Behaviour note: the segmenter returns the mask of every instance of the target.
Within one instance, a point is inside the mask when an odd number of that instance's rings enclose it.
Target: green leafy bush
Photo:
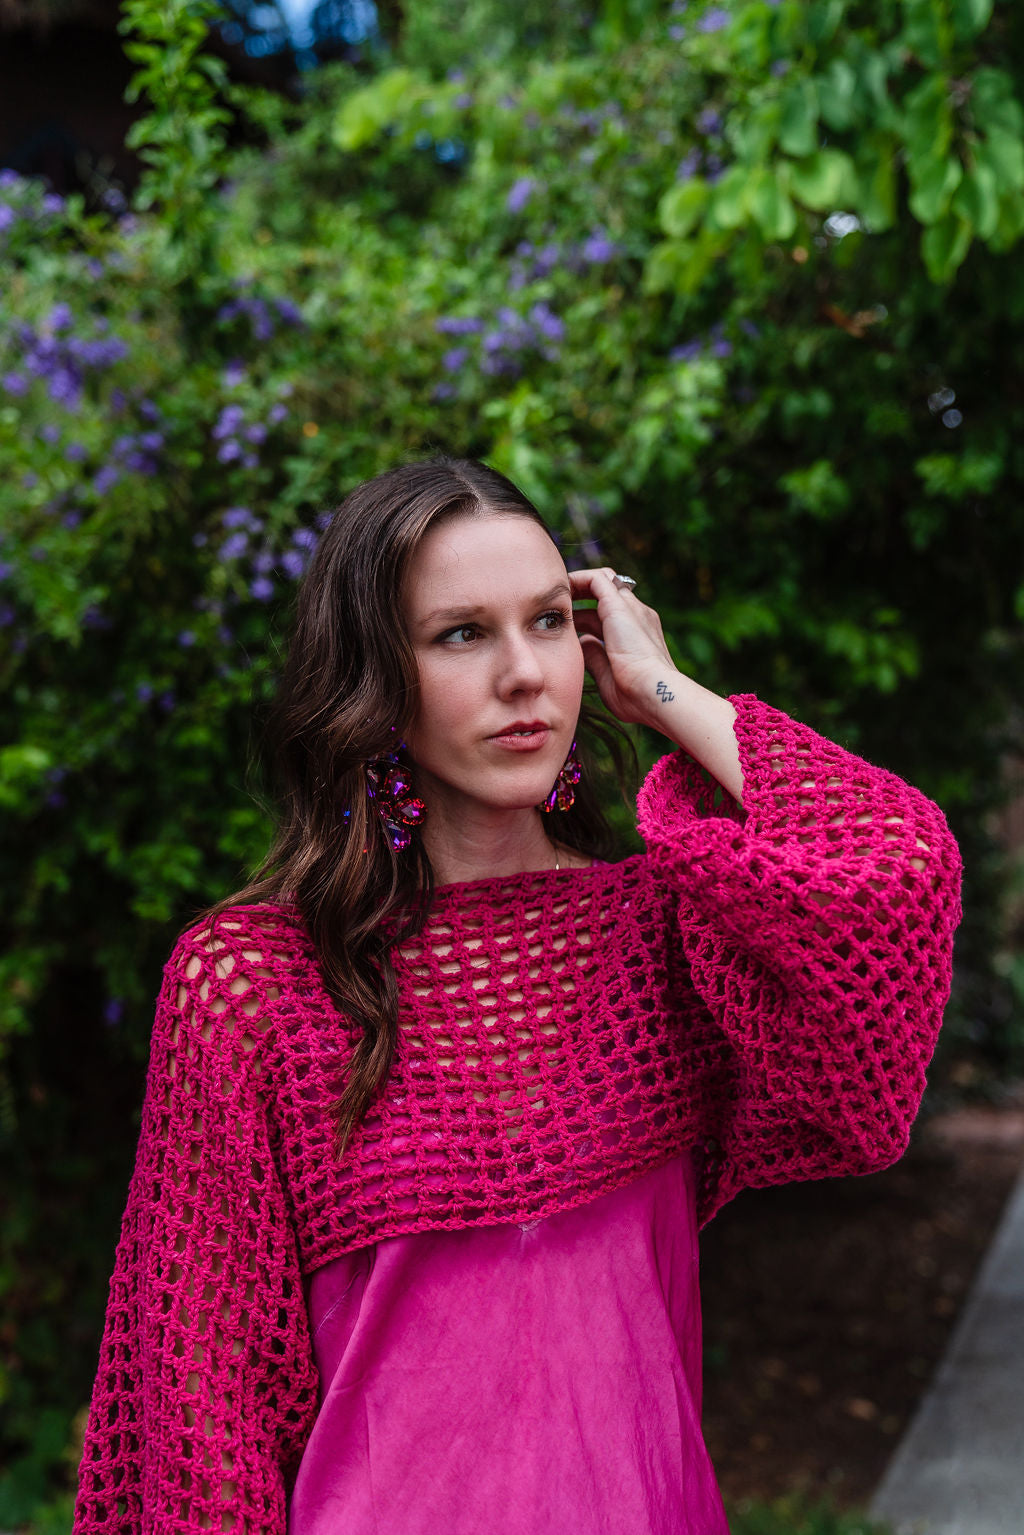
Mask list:
[[[73,1462],[134,1139],[153,996],[175,926],[233,885],[266,846],[267,822],[246,788],[254,719],[269,691],[291,596],[328,511],[358,479],[440,446],[486,458],[524,486],[560,531],[570,564],[603,560],[633,572],[663,617],[680,663],[716,689],[754,689],[918,782],[947,808],[970,859],[957,1026],[1002,1065],[1021,1061],[1024,1043],[1009,984],[990,965],[999,884],[983,821],[996,796],[1024,625],[1019,240],[1023,227],[1022,22],[1009,0],[891,0],[869,8],[837,0],[743,0],[731,6],[606,0],[588,22],[576,6],[412,3],[395,50],[315,73],[296,102],[232,87],[203,47],[214,7],[202,0],[129,0],[123,20],[148,113],[133,132],[147,165],[132,211],[98,217],[8,173],[0,176],[0,620],[3,951],[0,997],[0,1126],[9,1178],[0,1232],[0,1291],[10,1324],[0,1354],[6,1473],[0,1474],[0,1525],[18,1525]],[[249,143],[228,147],[232,113]]]

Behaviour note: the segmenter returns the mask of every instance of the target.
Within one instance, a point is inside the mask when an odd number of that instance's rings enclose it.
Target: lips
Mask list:
[[[552,729],[542,721],[517,721],[511,723],[500,733],[487,738],[490,744],[500,751],[522,754],[538,753],[545,748],[552,735]]]
[[[515,735],[527,735],[546,730],[549,728],[546,722],[535,720],[530,722],[520,721],[515,721],[494,733],[488,739],[497,739]]]

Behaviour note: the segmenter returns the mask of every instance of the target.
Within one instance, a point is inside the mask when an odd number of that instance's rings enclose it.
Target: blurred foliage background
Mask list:
[[[1007,762],[1023,752],[1019,683],[1024,635],[1024,398],[1018,361],[1024,314],[1024,12],[1010,0],[738,0],[727,6],[695,0],[418,0],[382,9],[353,57],[308,70],[284,93],[237,82],[210,43],[228,13],[202,0],[126,0],[121,23],[141,111],[131,135],[146,168],[131,197],[66,198],[12,171],[0,172],[0,783],[3,956],[0,965],[0,1138],[5,1176],[0,1237],[0,1528],[63,1529],[137,1127],[153,999],[176,926],[236,884],[265,848],[269,826],[248,788],[254,726],[273,680],[293,592],[330,510],[358,480],[437,447],[484,458],[519,482],[559,532],[569,564],[604,560],[634,573],[673,639],[679,664],[719,691],[753,690],[925,788],[947,811],[967,858],[966,914],[945,1051],[998,1082],[1024,1062],[1024,950],[1010,864],[991,834]]]

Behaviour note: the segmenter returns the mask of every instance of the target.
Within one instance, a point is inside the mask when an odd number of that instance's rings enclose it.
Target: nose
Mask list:
[[[497,684],[499,693],[504,697],[522,692],[536,693],[542,690],[545,682],[545,675],[539,659],[527,636],[519,632],[506,636],[498,651]]]

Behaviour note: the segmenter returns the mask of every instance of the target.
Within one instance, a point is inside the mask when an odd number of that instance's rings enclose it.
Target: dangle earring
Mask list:
[[[411,828],[421,825],[427,813],[425,803],[414,794],[410,772],[400,759],[399,753],[407,748],[404,741],[399,741],[394,750],[366,764],[368,798],[374,801],[392,846],[397,850],[407,849],[411,841]]]
[[[570,809],[575,799],[575,787],[580,783],[583,768],[577,755],[577,742],[575,738],[550,794],[536,807],[543,812],[550,812],[556,809],[563,811]]]

